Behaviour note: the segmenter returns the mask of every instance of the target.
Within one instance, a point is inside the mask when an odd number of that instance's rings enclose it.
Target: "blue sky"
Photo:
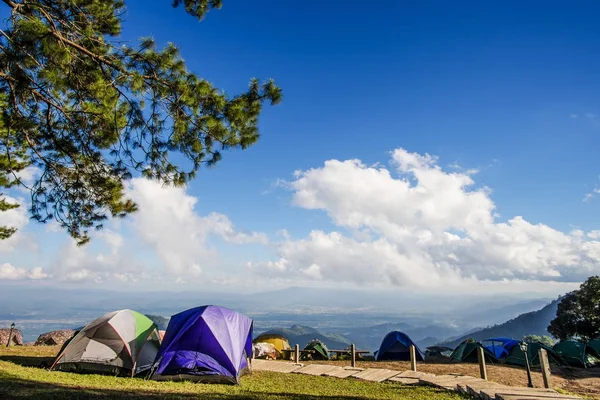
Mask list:
[[[471,189],[488,188],[500,223],[519,215],[532,224],[544,224],[565,234],[576,228],[588,232],[599,228],[600,198],[582,199],[600,185],[597,151],[600,141],[600,67],[598,5],[594,2],[469,2],[421,1],[417,2],[377,1],[372,4],[357,1],[297,2],[224,0],[223,9],[211,11],[202,23],[163,2],[127,0],[128,12],[123,28],[123,40],[134,40],[141,36],[153,36],[160,45],[172,40],[179,48],[190,69],[232,94],[243,91],[251,77],[274,78],[284,91],[284,102],[276,107],[266,107],[260,121],[261,140],[248,150],[226,153],[220,166],[201,172],[185,193],[197,199],[195,210],[201,216],[215,211],[227,216],[239,230],[264,233],[272,243],[277,241],[277,230],[285,229],[298,241],[316,230],[347,232],[355,228],[330,216],[337,214],[333,202],[321,207],[291,205],[299,189],[285,190],[279,180],[294,181],[293,171],[321,168],[326,160],[360,159],[367,165],[379,163],[392,171],[390,151],[401,148],[412,154],[438,156],[435,164],[448,173],[477,169]],[[222,254],[227,265],[276,261],[282,249],[253,244],[230,247]],[[43,263],[58,242],[57,238],[39,239],[36,263]],[[580,259],[594,259],[585,272],[600,272],[600,259],[589,253]],[[141,244],[138,259],[153,265],[153,253]],[[321,265],[319,259],[299,262],[297,269],[306,270],[311,263]],[[514,279],[547,279],[523,274],[521,268]],[[13,253],[9,262],[16,264],[25,258]],[[210,242],[223,251],[222,242],[213,238]],[[27,226],[24,231],[41,232],[39,227]],[[120,233],[126,238],[133,235],[126,228]],[[582,275],[577,272],[570,281],[579,281]],[[560,271],[563,278],[569,276],[568,268]],[[389,238],[380,230],[374,236]],[[407,207],[399,199],[397,208]],[[540,247],[551,248],[544,240]]]
[[[218,208],[239,222],[246,220],[265,229],[277,228],[272,213],[295,224],[299,221],[277,197],[259,194],[278,178],[288,178],[293,170],[318,166],[328,159],[360,158],[366,162],[381,161],[391,149],[401,146],[411,151],[438,155],[443,165],[457,162],[466,168],[482,169],[477,181],[492,188],[499,212],[504,216],[522,215],[534,222],[544,222],[563,230],[573,225],[591,229],[599,210],[597,202],[582,204],[582,197],[598,182],[599,169],[595,155],[599,142],[600,123],[585,118],[585,114],[599,114],[597,94],[600,90],[600,54],[597,49],[600,32],[593,2],[562,3],[556,2],[507,2],[493,7],[477,2],[413,2],[379,1],[371,6],[359,1],[298,2],[262,1],[252,2],[228,0],[221,10],[213,11],[200,23],[158,2],[130,1],[124,36],[133,37],[151,34],[160,42],[172,41],[178,45],[190,68],[232,94],[243,89],[249,77],[275,78],[284,91],[285,101],[276,108],[267,108],[261,120],[261,141],[246,152],[230,153],[219,167],[202,175],[190,187],[208,209]],[[241,193],[252,213],[230,200]]]

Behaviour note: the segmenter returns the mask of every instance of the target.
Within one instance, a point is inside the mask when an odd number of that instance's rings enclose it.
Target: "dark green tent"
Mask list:
[[[596,353],[600,354],[600,338],[596,339],[594,339],[588,342],[587,345],[596,351]]]
[[[450,348],[445,346],[428,346],[425,352],[425,355],[426,359],[438,358],[439,359],[448,359],[450,355],[453,351],[454,350]]]
[[[527,342],[527,355],[530,366],[535,367],[540,366],[539,354],[539,350],[543,348],[547,351],[548,356],[548,360],[551,365],[564,365],[564,363],[559,355],[551,348],[539,342]],[[511,365],[526,366],[524,353],[518,344],[512,347],[505,359],[505,363]]]
[[[558,343],[554,346],[554,350],[568,366],[588,368],[600,364],[600,354],[592,347],[582,342],[573,340],[565,340]]]
[[[329,351],[324,343],[317,339],[312,339],[304,348],[304,350],[312,350],[312,352],[305,352],[301,353],[301,360],[329,360]]]
[[[455,362],[478,362],[477,349],[481,347],[484,351],[485,361],[489,363],[497,363],[498,359],[494,355],[494,354],[487,349],[483,347],[480,343],[476,342],[472,339],[467,339],[458,345],[454,350],[450,356],[450,361]]]
[[[344,353],[338,353],[335,355],[331,357],[331,359],[342,360],[350,360],[351,358],[351,347],[350,345],[344,348],[344,350],[348,352]],[[374,361],[375,360],[373,355],[369,353],[356,353],[355,356],[356,360],[370,361]]]

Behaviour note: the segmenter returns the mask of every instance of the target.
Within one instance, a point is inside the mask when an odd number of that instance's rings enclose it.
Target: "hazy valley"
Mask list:
[[[392,329],[406,332],[422,347],[462,337],[474,331],[511,320],[521,314],[541,309],[554,299],[529,296],[494,296],[460,297],[423,295],[398,292],[380,292],[307,288],[294,287],[276,291],[249,294],[193,292],[127,293],[99,290],[73,290],[50,288],[38,289],[7,286],[1,287],[0,300],[3,305],[0,314],[0,326],[7,326],[14,321],[22,331],[25,341],[34,341],[40,333],[56,329],[80,327],[106,312],[123,308],[131,308],[144,313],[167,317],[191,307],[208,304],[222,305],[244,313],[253,318],[255,335],[268,330],[285,329],[287,334],[302,344],[308,338],[319,337],[332,347],[345,346],[352,341],[360,348],[376,350],[383,336]]]

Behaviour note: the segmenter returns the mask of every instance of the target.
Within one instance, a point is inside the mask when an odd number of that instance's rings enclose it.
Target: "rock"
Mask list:
[[[17,329],[13,329],[12,336],[10,345],[23,345],[23,340],[21,331]],[[0,329],[0,345],[5,347],[8,341],[11,329],[9,328],[3,328],[5,329]]]
[[[62,345],[68,340],[72,338],[76,333],[76,331],[71,329],[66,330],[58,330],[45,333],[40,335],[35,343],[35,346],[49,346]]]

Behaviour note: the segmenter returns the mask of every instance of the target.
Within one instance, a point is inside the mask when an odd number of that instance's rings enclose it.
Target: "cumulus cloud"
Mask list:
[[[166,186],[154,181],[141,178],[131,179],[125,193],[138,204],[140,210],[123,221],[113,220],[108,223],[109,227],[95,233],[90,246],[79,247],[72,241],[68,241],[60,250],[52,266],[53,275],[59,280],[67,282],[94,282],[99,283],[111,281],[133,283],[143,280],[152,280],[159,284],[166,281],[177,282],[192,281],[201,277],[206,280],[211,279],[203,275],[203,270],[217,265],[219,258],[218,250],[210,244],[210,238],[215,237],[233,245],[256,243],[265,244],[269,241],[264,233],[239,231],[227,216],[215,212],[202,216],[194,209],[199,199],[187,193],[187,188]]]
[[[326,212],[338,229],[332,232],[312,231],[307,238],[296,240],[288,238],[277,245],[280,260],[250,265],[254,269],[264,269],[273,274],[299,276],[307,279],[356,282],[360,283],[427,286],[470,281],[538,280],[543,281],[577,281],[600,271],[600,245],[597,232],[561,232],[543,224],[532,224],[518,215],[506,221],[498,221],[490,189],[475,184],[473,171],[446,172],[439,165],[436,157],[426,154],[411,153],[401,148],[391,152],[391,169],[363,164],[360,160],[328,160],[322,167],[296,172],[289,186],[293,192],[293,203],[298,207]]]
[[[112,219],[105,224],[108,228],[93,233],[93,241],[89,246],[78,247],[54,220],[45,225],[44,240],[67,240],[61,245],[58,241],[55,252],[44,255],[47,260],[46,268],[55,280],[70,282],[102,282],[113,281],[134,283],[144,279],[152,279],[158,282],[171,276],[174,282],[180,275],[189,281],[201,276],[206,280],[211,279],[202,273],[207,268],[214,269],[220,259],[215,242],[210,241],[215,238],[229,245],[268,244],[268,237],[263,233],[239,230],[226,215],[216,212],[200,215],[195,209],[199,199],[189,193],[187,187],[172,187],[142,178],[135,178],[128,182],[125,194],[139,204],[139,211],[124,220]],[[0,226],[12,226],[19,230],[9,239],[0,241],[0,253],[10,254],[35,245],[36,234],[22,232],[29,222],[28,206],[22,198],[9,196],[3,196],[8,202],[19,203],[21,207],[0,213]],[[18,176],[25,185],[30,185],[41,172],[37,168],[29,167],[19,172]],[[5,279],[23,279],[30,272],[20,269],[9,270],[8,266],[4,266]],[[28,278],[33,279],[41,276],[38,271]],[[18,189],[10,194],[18,195]]]
[[[1,196],[6,202],[11,203],[20,204],[20,207],[0,212],[0,226],[6,226],[16,228],[18,231],[9,238],[4,240],[0,240],[0,254],[14,251],[17,246],[24,241],[24,236],[20,230],[28,223],[29,219],[27,212],[27,208],[23,201],[24,200],[5,195]]]
[[[146,268],[136,257],[135,250],[125,248],[125,239],[121,234],[109,229],[104,229],[96,234],[94,238],[93,247],[87,246],[77,246],[75,241],[69,240],[60,248],[51,266],[52,275],[56,280],[66,282],[94,282],[99,283],[116,281],[134,283],[143,278],[147,278],[149,273]]]
[[[219,237],[232,244],[267,243],[266,235],[254,232],[241,232],[237,230],[227,216],[217,213],[211,213],[206,216],[200,216],[194,209],[198,199],[188,194],[184,188],[164,186],[155,181],[140,178],[132,180],[128,194],[139,206],[139,210],[132,218],[132,225],[141,239],[154,249],[166,268],[177,275],[191,272],[195,275],[200,275],[202,267],[211,265],[217,257],[217,251],[207,245],[208,236]]]
[[[397,149],[390,153],[391,162],[387,165],[367,165],[359,160],[329,160],[319,167],[295,172],[292,181],[277,181],[277,187],[292,191],[292,204],[297,207],[327,214],[335,228],[327,230],[314,228],[306,237],[294,237],[286,230],[278,231],[277,242],[271,243],[264,233],[240,230],[227,216],[217,212],[201,214],[196,210],[199,200],[185,188],[168,187],[142,178],[131,179],[126,189],[127,193],[139,206],[139,211],[124,220],[110,220],[105,229],[95,233],[91,245],[80,247],[70,240],[58,248],[53,260],[43,268],[28,270],[7,264],[0,265],[0,280],[53,279],[65,282],[104,282],[133,283],[152,280],[154,288],[175,282],[193,284],[199,281],[223,285],[241,285],[256,281],[296,284],[310,281],[321,284],[347,282],[376,287],[393,285],[418,288],[447,287],[478,283],[501,286],[507,290],[509,282],[576,282],[600,271],[600,230],[562,232],[543,224],[534,224],[519,216],[500,220],[489,188],[476,184],[477,171],[454,166],[449,170],[444,170],[435,156]],[[219,247],[245,244],[271,245],[277,254],[269,261],[247,263],[248,269],[223,268]],[[28,221],[26,206],[0,214],[0,223],[22,228]],[[14,251],[19,239],[0,241],[0,251]],[[46,235],[58,235],[50,228]],[[245,253],[243,260],[253,259]]]
[[[40,176],[42,171],[38,168],[34,166],[28,166],[16,174],[19,179],[23,184],[27,186],[31,186],[36,179]]]
[[[6,226],[16,228],[17,232],[8,239],[4,240],[0,240],[0,254],[14,252],[17,248],[24,247],[35,248],[36,244],[32,242],[30,237],[23,233],[23,229],[29,222],[29,218],[28,211],[29,205],[21,195],[28,195],[28,191],[27,187],[30,187],[41,172],[39,168],[33,166],[29,166],[18,172],[16,175],[23,185],[16,186],[7,192],[11,195],[0,194],[0,199],[5,199],[8,203],[19,204],[18,208],[0,212],[0,226]]]
[[[47,278],[48,276],[41,267],[37,267],[29,270],[22,268],[18,268],[8,263],[0,264],[0,280],[38,280]]]

